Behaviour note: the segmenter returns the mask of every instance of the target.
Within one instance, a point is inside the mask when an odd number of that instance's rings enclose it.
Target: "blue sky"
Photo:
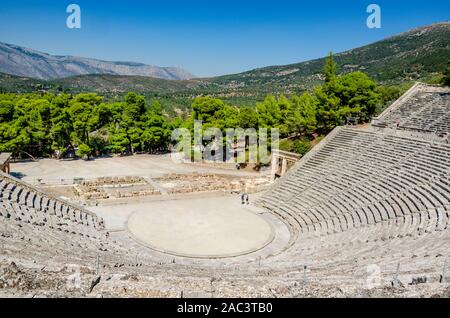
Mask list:
[[[167,0],[161,1],[67,0],[1,0],[0,5],[0,41],[25,46],[53,54],[83,56],[109,60],[132,61],[161,66],[180,66],[198,76],[209,76],[234,73],[264,66],[294,63],[324,56],[329,51],[339,52],[373,42],[412,28],[436,22],[450,20],[450,1],[446,0],[333,0],[298,1],[276,0],[235,0],[183,1]],[[80,5],[82,12],[82,28],[77,31],[66,28],[66,6],[72,3]],[[380,4],[382,11],[382,29],[368,29],[366,25],[366,7],[372,3]]]

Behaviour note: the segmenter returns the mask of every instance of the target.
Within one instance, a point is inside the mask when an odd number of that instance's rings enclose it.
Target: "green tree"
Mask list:
[[[49,136],[51,140],[52,144],[51,146],[52,152],[59,151],[63,155],[69,148],[73,149],[74,148],[70,137],[73,132],[73,126],[72,119],[69,112],[67,108],[60,108],[54,105],[52,112],[52,122]]]
[[[294,151],[299,154],[304,155],[308,152],[309,152],[311,148],[311,144],[309,140],[303,139],[305,140],[296,140],[293,145]]]
[[[318,101],[317,116],[317,127],[320,133],[326,133],[330,131],[335,127],[343,123],[343,119],[350,113],[349,107],[342,107],[339,98],[335,95],[333,90],[329,90],[325,85],[317,87],[316,88],[314,93]]]
[[[324,72],[325,80],[325,84],[332,84],[336,77],[336,73],[337,69],[336,65],[334,61],[333,54],[334,53],[330,52],[325,62]]]
[[[85,143],[83,144],[89,145],[89,133],[97,129],[99,124],[99,118],[97,113],[96,115],[96,108],[100,105],[102,98],[95,94],[90,93],[88,94],[78,94],[74,99],[69,102],[69,111],[73,125],[72,141],[76,144]]]
[[[444,79],[443,81],[444,85],[449,86],[450,86],[450,60],[448,60],[448,65],[446,71],[444,73]]]
[[[89,159],[92,150],[91,149],[88,145],[84,144],[80,144],[78,147],[77,151],[76,153],[78,157],[85,159]]]
[[[14,104],[12,101],[4,100],[0,100],[0,122],[7,122],[12,120],[13,119],[14,109]]]
[[[214,121],[210,124],[212,125],[207,125],[206,128],[213,127],[215,127],[219,129],[224,133],[225,129],[231,128],[235,128],[239,127],[239,109],[233,106],[225,104],[221,109],[216,112],[214,116]]]
[[[282,121],[282,113],[280,109],[280,105],[274,95],[267,95],[264,101],[256,104],[256,107],[258,115],[258,126],[261,128],[280,128]]]
[[[126,152],[128,148],[130,143],[126,130],[122,128],[115,131],[111,136],[110,145],[106,148],[109,150],[114,153],[118,153],[122,154]]]
[[[334,95],[340,100],[340,105],[343,107],[349,107],[349,113],[359,115],[362,119],[367,121],[374,115],[377,105],[380,101],[380,95],[377,91],[377,84],[369,78],[365,73],[359,72],[353,72],[340,77],[339,77],[336,82]]]
[[[135,121],[140,121],[141,117],[146,111],[146,104],[145,99],[144,97],[133,92],[129,92],[125,97],[125,104],[126,102],[123,112],[124,110],[124,118],[128,120]]]
[[[163,108],[161,104],[158,100],[153,100],[150,106],[149,111],[157,115],[162,116],[163,114]]]
[[[81,155],[85,155],[88,146],[90,156],[106,152],[124,153],[129,152],[163,150],[168,147],[173,124],[169,124],[160,103],[155,99],[147,109],[144,97],[133,93],[127,94],[123,100],[110,103],[104,102],[102,97],[92,93],[85,93],[76,95],[31,93],[32,94],[0,94],[0,151],[12,151],[18,154],[25,152],[35,156],[48,156],[57,153],[61,156],[71,149],[77,149]],[[175,125],[181,125],[181,121]]]
[[[293,95],[291,99],[291,108],[287,120],[287,124],[290,132],[301,136],[311,134],[315,132],[317,128],[317,108],[318,100],[313,96],[307,92],[306,92],[299,97],[297,95]]]
[[[258,129],[258,114],[255,108],[253,107],[247,107],[249,106],[240,108],[238,117],[239,127],[246,129],[247,128],[253,128]]]
[[[222,110],[225,106],[224,102],[219,99],[214,98],[207,96],[203,97],[199,97],[195,98],[192,104],[193,114],[193,119],[202,121],[205,123],[214,123],[217,118],[216,113]]]
[[[361,72],[350,73],[342,76],[336,76],[336,68],[331,52],[326,61],[324,69],[325,79],[324,84],[315,88],[315,95],[318,101],[317,116],[317,127],[319,132],[325,134],[335,127],[344,123],[349,116],[358,116],[363,120],[368,120],[373,116],[380,101],[380,95],[377,91],[377,85],[365,74]]]

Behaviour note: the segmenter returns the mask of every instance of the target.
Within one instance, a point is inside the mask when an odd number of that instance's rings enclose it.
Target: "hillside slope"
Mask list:
[[[344,73],[355,71],[363,71],[369,74],[373,79],[384,83],[395,82],[395,83],[422,78],[432,73],[441,72],[450,58],[450,21],[419,28],[358,48],[335,54],[335,60],[338,66],[338,71]],[[253,70],[244,73],[222,76],[211,79],[211,83],[218,87],[237,91],[250,90],[267,90],[294,91],[311,88],[316,83],[321,80],[321,73],[323,69],[325,58],[315,60],[283,66],[271,66]]]
[[[130,75],[139,76],[146,76],[174,80],[179,80],[193,78],[192,74],[180,68],[151,66],[140,63],[126,62],[111,62],[88,58],[69,56],[57,56],[51,55],[30,49],[0,42],[0,72],[14,75],[47,80],[67,77],[79,75],[94,74]]]
[[[322,74],[325,58],[318,59],[284,66],[270,66],[241,73],[209,78],[174,81],[147,77],[110,75],[106,74],[77,76],[54,80],[40,83],[47,89],[63,89],[72,92],[92,91],[104,94],[117,94],[134,91],[150,96],[155,95],[162,95],[187,98],[203,94],[208,94],[234,102],[238,104],[251,103],[262,98],[269,93],[275,94],[299,92],[310,89],[322,80]],[[443,71],[450,56],[450,22],[445,22],[419,28],[358,48],[334,55],[340,73],[345,73],[353,71],[364,71],[377,81],[384,84],[399,83],[423,79],[433,74]],[[0,75],[0,89],[18,91],[27,89],[27,80]],[[29,90],[36,86],[36,80],[29,80]],[[18,82],[20,86],[14,87]]]

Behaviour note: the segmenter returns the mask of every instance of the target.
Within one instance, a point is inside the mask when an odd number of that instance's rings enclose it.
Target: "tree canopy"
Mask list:
[[[344,124],[348,117],[358,117],[360,122],[366,122],[380,109],[380,104],[385,103],[400,94],[401,90],[392,88],[381,88],[364,73],[358,72],[336,75],[336,66],[331,52],[324,65],[324,82],[312,91],[299,94],[289,94],[277,96],[269,94],[261,101],[252,106],[238,107],[209,96],[201,96],[194,98],[191,107],[192,111],[188,118],[168,117],[158,99],[147,103],[144,97],[132,91],[116,101],[105,102],[102,96],[92,93],[82,93],[74,96],[62,93],[0,94],[0,151],[10,151],[16,154],[27,153],[36,156],[52,156],[61,157],[71,153],[80,157],[87,158],[107,153],[127,154],[131,153],[165,151],[169,147],[172,130],[179,127],[187,128],[193,133],[194,121],[202,121],[203,132],[212,127],[220,129],[224,133],[226,128],[278,128],[281,138],[293,138],[298,141],[291,147],[296,151],[302,153],[310,149],[307,143],[315,134],[324,135],[338,125]]]
[[[171,125],[169,121],[163,114],[161,106],[154,102],[149,108],[143,97],[133,93],[127,94],[122,102],[104,103],[102,97],[92,93],[85,93],[72,96],[65,94],[56,95],[52,94],[25,94],[21,95],[7,94],[0,94],[0,151],[11,151],[17,154],[24,152],[36,156],[63,156],[70,151],[81,157],[87,157],[104,153],[149,152],[166,149],[170,141]]]

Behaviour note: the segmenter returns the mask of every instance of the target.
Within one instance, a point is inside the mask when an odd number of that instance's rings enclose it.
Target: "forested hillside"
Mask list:
[[[202,120],[203,128],[216,127],[223,131],[227,128],[279,128],[281,138],[288,138],[296,140],[291,150],[303,153],[309,150],[310,142],[319,135],[326,134],[336,126],[344,123],[350,117],[356,117],[361,122],[366,122],[389,97],[395,98],[396,91],[384,91],[363,72],[354,72],[343,75],[336,74],[336,65],[331,54],[326,61],[323,72],[324,81],[311,92],[276,97],[270,94],[261,102],[245,107],[239,107],[210,96],[197,97],[192,101],[192,111],[188,117],[168,116],[156,99],[149,104],[144,97],[135,93],[128,93],[117,101],[105,101],[103,97],[95,93],[81,93],[76,95],[39,92],[26,94],[0,93],[0,151],[12,152],[17,156],[51,156],[59,158],[69,155],[75,155],[86,158],[103,154],[165,151],[169,149],[173,129],[181,127],[193,130],[195,120]]]
[[[14,77],[0,74],[0,92],[28,92],[35,91],[36,87],[51,92],[65,92],[69,93],[94,92],[101,94],[108,99],[116,99],[131,91],[144,95],[148,101],[156,97],[166,110],[171,111],[188,109],[194,98],[198,96],[207,95],[224,100],[235,105],[249,106],[264,99],[267,94],[284,95],[298,94],[311,89],[323,80],[322,69],[326,58],[289,65],[266,67],[241,73],[210,78],[175,81],[146,77],[109,75],[103,74],[78,76],[48,81]],[[338,75],[358,71],[363,71],[379,84],[388,85],[397,85],[418,80],[436,82],[435,75],[443,72],[450,57],[450,23],[446,22],[415,29],[372,44],[335,55]]]

